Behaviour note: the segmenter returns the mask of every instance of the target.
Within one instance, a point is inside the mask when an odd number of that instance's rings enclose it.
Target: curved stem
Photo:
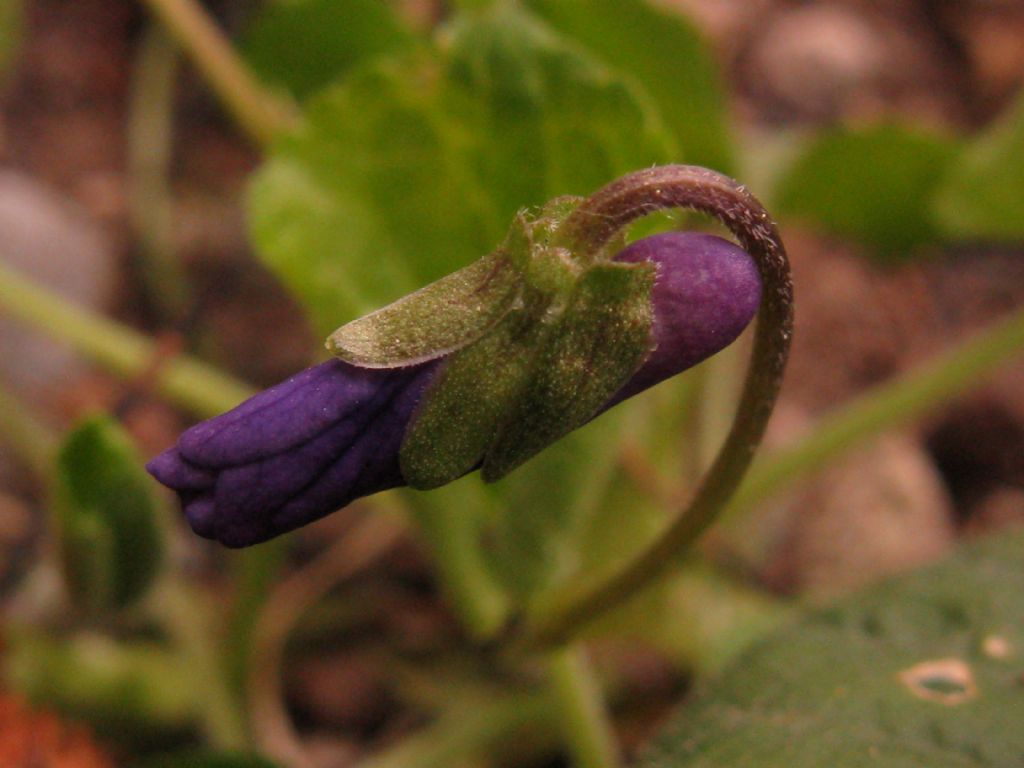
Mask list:
[[[363,519],[322,554],[277,586],[265,605],[254,630],[249,662],[248,700],[258,744],[270,754],[296,768],[306,768],[315,764],[302,746],[284,706],[281,675],[286,642],[291,631],[306,612],[331,589],[369,565],[392,547],[405,532],[404,527],[392,519],[375,514]]]
[[[691,209],[712,215],[727,227],[756,262],[764,286],[750,366],[731,432],[689,506],[681,510],[662,535],[621,570],[580,598],[557,606],[524,628],[519,644],[534,649],[566,643],[600,615],[621,604],[660,576],[715,518],[729,500],[752,460],[776,401],[792,337],[793,301],[789,264],[776,225],[762,205],[734,180],[708,169],[680,165],[650,168],[621,178],[591,196],[565,220],[558,238],[568,247],[595,254],[628,224],[647,214],[671,208]]]

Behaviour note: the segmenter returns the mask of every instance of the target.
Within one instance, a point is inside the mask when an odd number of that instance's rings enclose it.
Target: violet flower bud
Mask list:
[[[309,523],[363,496],[405,484],[398,459],[403,437],[425,390],[443,364],[443,359],[406,367],[383,369],[360,368],[337,359],[306,370],[249,400],[229,412],[186,430],[175,446],[152,460],[146,467],[155,478],[178,493],[186,518],[196,533],[234,548],[255,544]],[[625,262],[651,261],[657,266],[652,295],[653,321],[650,353],[631,379],[612,398],[604,409],[695,365],[731,343],[751,321],[761,301],[761,282],[755,263],[745,251],[725,240],[710,235],[672,232],[645,238],[624,249],[616,258]]]

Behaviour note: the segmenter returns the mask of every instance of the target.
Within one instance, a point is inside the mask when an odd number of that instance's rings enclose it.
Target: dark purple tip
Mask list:
[[[357,498],[403,484],[398,464],[398,450],[407,424],[435,365],[389,370],[367,370],[333,360],[304,371],[222,415],[199,424],[184,432],[175,446],[151,460],[146,468],[157,480],[179,493],[185,516],[196,533],[234,548],[258,543],[322,517]]]
[[[390,370],[358,368],[335,359],[304,371],[222,415],[186,430],[175,446],[151,460],[146,468],[156,479],[178,493],[185,516],[196,533],[234,548],[259,543],[322,517],[360,497],[405,484],[399,468],[399,452],[406,427],[439,362]],[[752,319],[760,302],[761,284],[754,262],[742,249],[718,237],[692,233],[670,233],[646,238],[624,249],[617,258],[622,261],[650,260],[658,266],[653,292],[654,321],[651,355],[627,385],[608,404],[614,404],[692,366],[730,344]]]

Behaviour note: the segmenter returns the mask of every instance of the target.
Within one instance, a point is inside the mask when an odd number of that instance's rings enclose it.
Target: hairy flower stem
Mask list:
[[[228,41],[196,0],[143,0],[188,55],[242,130],[259,146],[264,146],[297,123],[297,109],[292,103],[265,89],[236,53]]]
[[[792,288],[788,260],[775,223],[761,204],[733,179],[707,169],[678,165],[652,168],[623,177],[589,197],[564,223],[558,238],[569,248],[587,253],[597,252],[626,226],[644,215],[671,208],[691,209],[711,215],[723,223],[757,263],[763,285],[763,298],[759,313],[751,363],[733,425],[717,457],[691,503],[673,519],[662,535],[616,574],[586,594],[556,606],[527,624],[513,645],[535,650],[567,643],[595,619],[623,603],[663,574],[712,522],[728,502],[747,469],[760,442],[777,397],[791,341],[793,317]]]

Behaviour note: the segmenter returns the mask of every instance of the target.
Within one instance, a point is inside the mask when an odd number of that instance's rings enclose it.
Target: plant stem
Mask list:
[[[175,255],[173,232],[173,209],[169,178],[173,137],[173,107],[179,54],[163,28],[152,23],[140,40],[135,63],[129,110],[127,154],[128,176],[130,187],[129,204],[132,221],[140,241],[138,260],[143,281],[149,298],[164,320],[177,321],[183,319],[188,301],[188,292],[184,275]]]
[[[812,433],[794,446],[775,452],[756,463],[727,508],[727,514],[731,517],[816,470],[843,452],[871,437],[911,421],[975,384],[1005,361],[1024,352],[1024,309],[1020,309],[999,323],[923,365],[860,396],[821,419]]]
[[[356,768],[450,768],[461,763],[467,756],[482,751],[495,742],[519,728],[537,723],[545,723],[557,717],[553,699],[547,695],[517,693],[513,694],[500,694],[474,701],[461,702],[453,707],[428,729],[405,739],[396,747],[380,755],[359,763]]]
[[[223,661],[216,652],[217,646],[212,635],[209,609],[200,598],[177,579],[166,579],[162,590],[154,596],[168,627],[173,634],[191,672],[191,679],[199,683],[201,695],[199,702],[204,714],[202,725],[211,744],[220,750],[241,750],[248,746],[243,717],[232,696]]]
[[[129,377],[142,375],[157,359],[157,346],[143,335],[131,329],[68,303],[66,299],[37,285],[0,263],[0,309],[60,340],[69,343],[73,348],[120,375]],[[250,387],[193,358],[180,355],[163,363],[155,378],[157,387],[162,394],[183,407],[203,416],[213,416],[233,407],[254,393]]]
[[[286,563],[291,541],[289,537],[285,536],[240,550],[232,550],[227,559],[235,592],[228,614],[227,629],[225,635],[225,646],[232,649],[227,659],[229,679],[233,690],[240,700],[244,698],[253,650],[253,636],[262,610]]]
[[[259,744],[267,753],[294,768],[307,768],[315,764],[303,748],[285,708],[282,681],[282,666],[287,639],[301,617],[333,588],[371,564],[389,550],[406,532],[405,527],[393,518],[372,513],[357,523],[328,549],[276,586],[259,617],[253,632],[248,684],[248,702]]]
[[[662,575],[714,520],[737,487],[760,442],[778,394],[792,335],[792,289],[788,261],[774,222],[756,199],[734,180],[707,169],[685,166],[662,166],[627,175],[587,198],[565,221],[557,237],[571,249],[595,254],[628,224],[649,213],[670,208],[692,209],[712,215],[726,225],[756,262],[764,285],[750,367],[730,433],[690,504],[676,515],[662,535],[617,573],[582,596],[558,604],[533,620],[512,643],[521,650],[550,647],[568,642],[597,617],[621,604]]]
[[[170,34],[190,57],[241,129],[258,145],[265,146],[279,135],[291,129],[297,123],[297,111],[293,104],[266,90],[236,53],[230,43],[196,0],[143,0],[165,26]]]
[[[576,768],[614,768],[621,763],[610,721],[607,714],[599,685],[595,679],[581,646],[575,645],[554,651],[550,656],[549,667],[552,687],[562,721],[563,735],[567,742]]]

